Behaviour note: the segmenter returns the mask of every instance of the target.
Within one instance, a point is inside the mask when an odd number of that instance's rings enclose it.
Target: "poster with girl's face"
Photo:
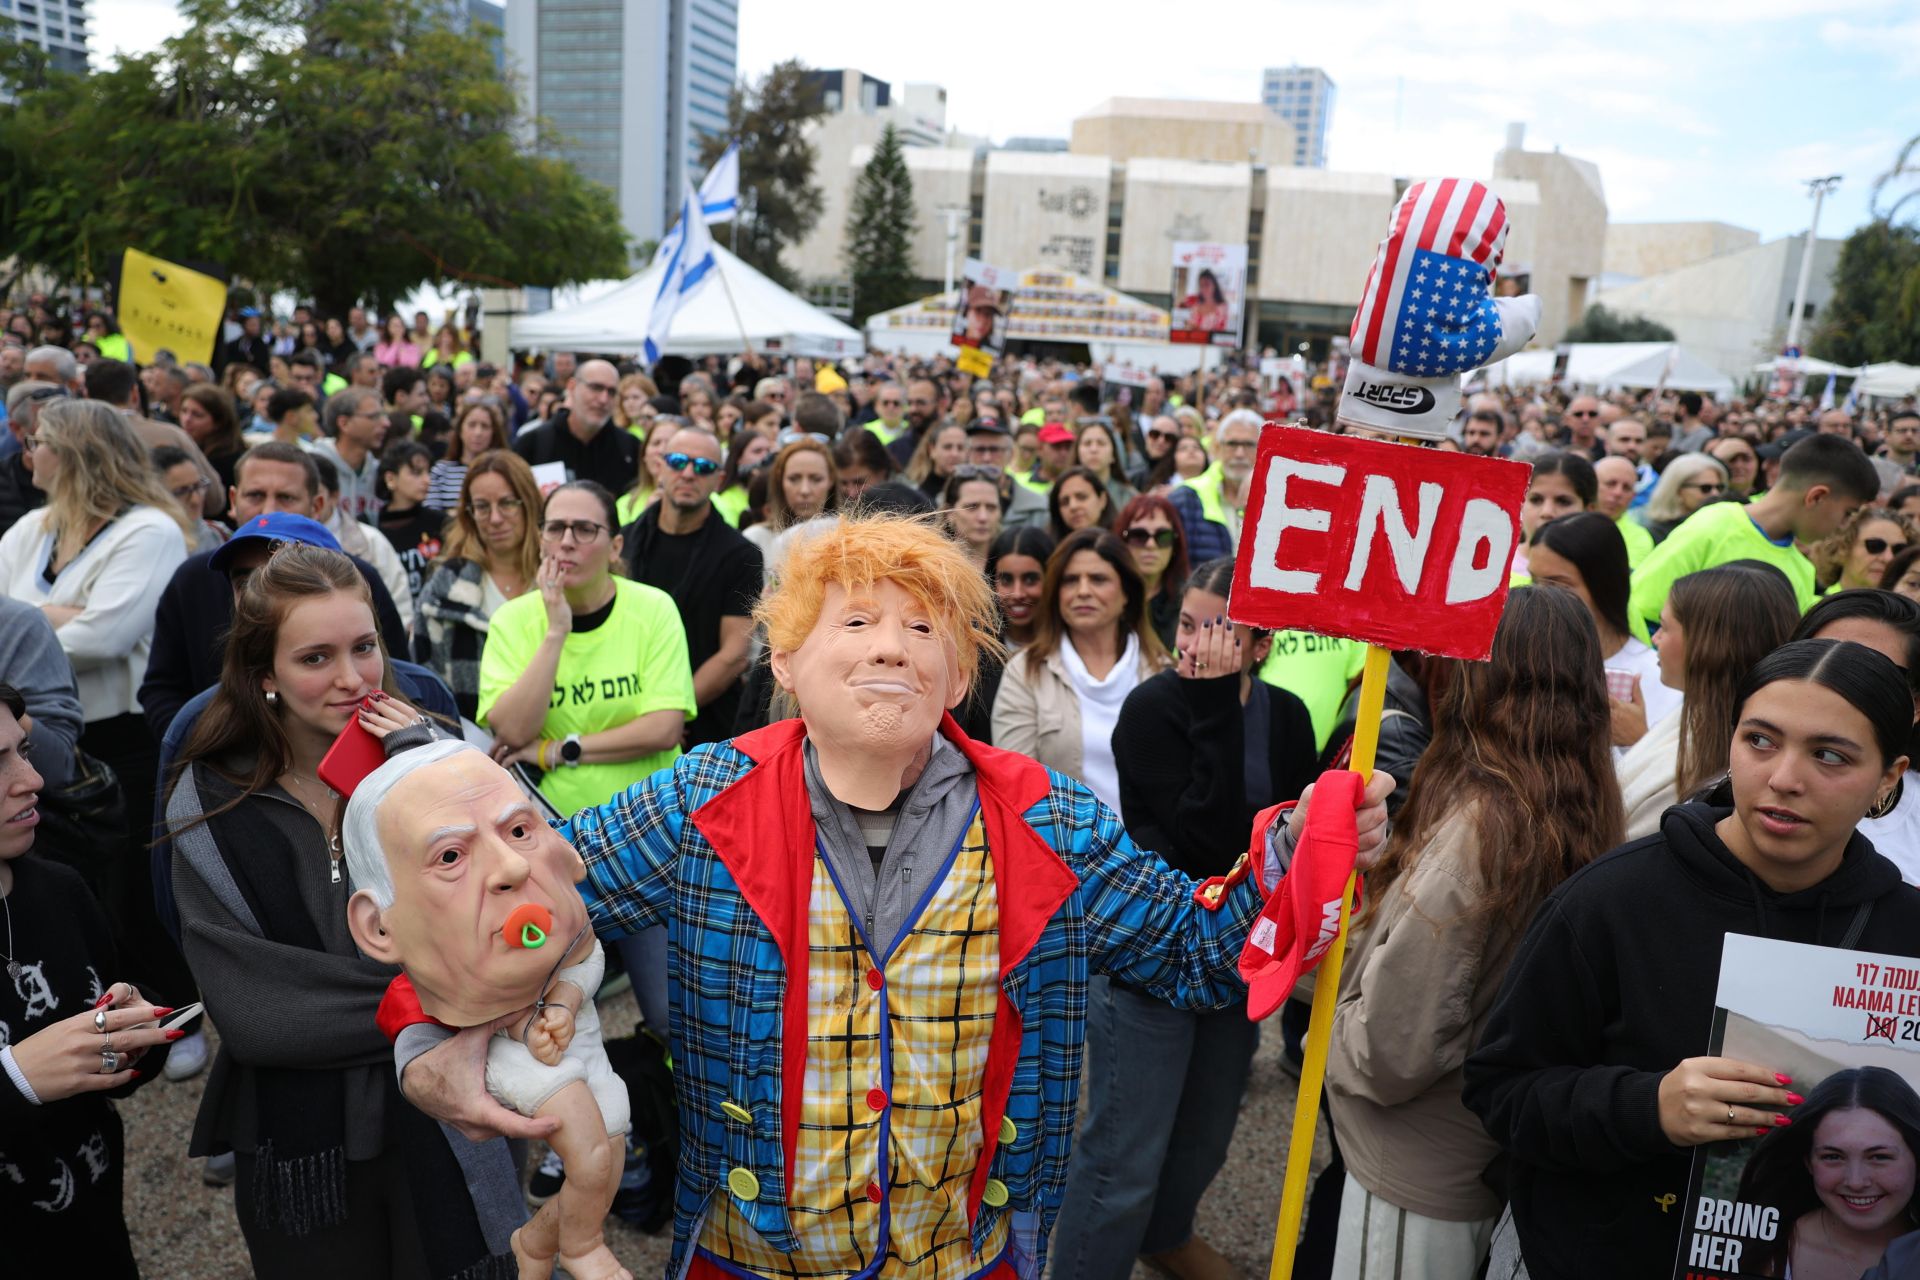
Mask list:
[[[1787,1076],[1802,1101],[1785,1113],[1789,1122],[1745,1141],[1710,1144],[1696,1149],[1674,1277],[1713,1280],[1790,1276],[1794,1280],[1920,1280],[1920,1201],[1916,1200],[1920,1133],[1920,960],[1728,934],[1725,939],[1710,1052]]]
[[[1247,246],[1206,242],[1176,242],[1173,247],[1171,294],[1170,342],[1236,347],[1240,345],[1247,270]]]

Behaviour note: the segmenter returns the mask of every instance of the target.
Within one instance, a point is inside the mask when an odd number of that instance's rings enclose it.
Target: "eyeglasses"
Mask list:
[[[1687,483],[1681,486],[1684,489],[1696,490],[1707,496],[1716,495],[1724,491],[1725,486],[1721,484],[1712,482]]]
[[[516,516],[524,510],[525,502],[516,498],[509,498],[494,502],[479,500],[468,503],[468,512],[478,520],[488,520],[496,511],[507,519]]]
[[[594,543],[602,533],[609,532],[606,526],[593,521],[579,520],[572,521],[552,520],[544,523],[540,528],[544,540],[561,542],[570,532],[576,542],[583,545]]]
[[[676,473],[684,472],[690,465],[695,476],[703,478],[711,475],[720,470],[720,464],[704,457],[694,457],[682,452],[673,452],[663,455],[661,460],[667,468]]]
[[[209,486],[209,482],[204,479],[200,479],[169,490],[175,498],[180,500],[185,501],[205,491]]]
[[[1599,417],[1598,410],[1587,410],[1579,411],[1567,410],[1565,416],[1571,417]]]
[[[1258,440],[1222,440],[1218,442],[1217,448],[1224,450],[1253,450],[1257,448]]]
[[[1162,430],[1150,430],[1145,433],[1147,439],[1171,442],[1177,442],[1180,438],[1179,433]]]
[[[39,446],[43,438],[39,433],[29,433],[21,436],[21,446],[24,452],[31,452]]]
[[[1143,527],[1136,526],[1125,531],[1122,536],[1127,545],[1142,548],[1152,545],[1164,549],[1172,548],[1175,537],[1174,531],[1170,529],[1149,530]]]
[[[1868,537],[1862,540],[1862,545],[1868,554],[1872,556],[1878,556],[1884,554],[1899,554],[1907,550],[1910,544],[1905,542],[1890,543],[1885,539],[1877,537]]]
[[[978,464],[964,464],[955,468],[952,473],[953,479],[961,481],[983,479],[998,482],[1004,474],[1002,468],[994,465]]]

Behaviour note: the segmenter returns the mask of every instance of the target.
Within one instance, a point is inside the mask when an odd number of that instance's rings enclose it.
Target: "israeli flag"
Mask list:
[[[662,242],[656,255],[655,264],[665,266],[647,322],[643,351],[649,365],[658,360],[678,309],[713,276],[717,269],[714,247],[704,217],[693,216],[700,207],[691,183],[686,183],[677,223]]]
[[[1859,410],[1861,393],[1861,384],[1864,374],[1857,371],[1852,380],[1844,406],[1849,416],[1857,416]]]
[[[739,145],[737,141],[730,145],[709,171],[700,187],[699,196],[705,221],[710,224],[731,221],[737,214],[739,202]]]
[[[1836,395],[1836,375],[1830,371],[1818,405],[1818,412],[1824,413],[1831,410],[1835,407]]]

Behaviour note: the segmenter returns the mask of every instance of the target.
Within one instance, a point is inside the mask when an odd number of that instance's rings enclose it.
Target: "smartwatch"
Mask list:
[[[574,733],[567,736],[561,743],[558,755],[561,764],[570,768],[579,767],[583,752],[580,734]]]

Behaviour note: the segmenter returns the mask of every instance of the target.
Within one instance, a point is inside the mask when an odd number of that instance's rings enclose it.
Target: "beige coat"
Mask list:
[[[1626,822],[1624,839],[1631,841],[1655,833],[1665,810],[1677,802],[1676,775],[1680,727],[1686,713],[1682,705],[1664,716],[1616,762],[1616,772],[1621,789]]]
[[[1048,768],[1077,780],[1083,773],[1083,739],[1079,698],[1057,650],[1029,680],[1028,660],[1032,651],[1023,650],[1010,658],[996,697],[991,720],[993,746],[1029,756]],[[1142,682],[1158,670],[1142,653],[1139,678]]]
[[[1500,1212],[1500,1199],[1481,1182],[1481,1172],[1499,1156],[1499,1148],[1461,1101],[1463,1062],[1476,1043],[1526,921],[1469,915],[1486,896],[1478,871],[1478,850],[1468,807],[1453,814],[1434,833],[1411,870],[1388,889],[1375,914],[1355,929],[1341,980],[1326,1079],[1329,1103],[1347,1169],[1360,1184],[1384,1200],[1423,1216],[1452,1222],[1492,1219]]]

